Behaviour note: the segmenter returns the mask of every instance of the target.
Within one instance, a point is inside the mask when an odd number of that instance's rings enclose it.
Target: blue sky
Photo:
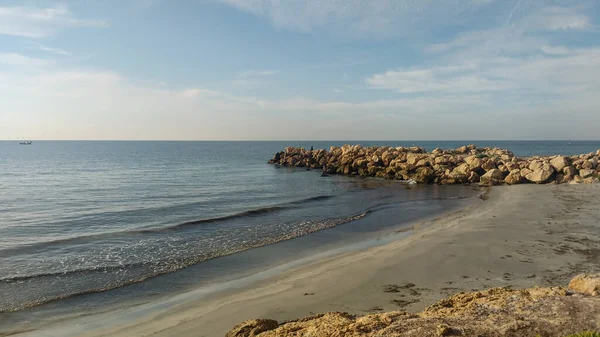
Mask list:
[[[547,0],[287,0],[140,0],[22,1],[0,0],[0,139],[229,139],[233,140],[308,139],[401,139],[597,139],[600,120],[600,38],[599,23],[600,5],[597,1]]]

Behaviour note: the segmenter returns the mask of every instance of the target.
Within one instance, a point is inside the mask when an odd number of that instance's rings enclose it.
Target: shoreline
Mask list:
[[[489,194],[489,199],[448,214],[414,224],[414,231],[407,237],[364,250],[342,253],[288,269],[252,283],[171,308],[168,312],[131,318],[124,324],[85,332],[82,336],[221,336],[243,320],[264,317],[285,321],[329,311],[345,311],[360,315],[377,312],[399,310],[418,311],[438,300],[454,293],[498,286],[530,287],[536,285],[553,285],[562,284],[576,273],[599,271],[600,241],[595,239],[600,229],[595,223],[597,216],[595,211],[600,205],[600,187],[593,185],[521,185],[509,187],[494,187]],[[20,334],[16,336],[43,335],[39,334]],[[113,315],[123,314],[124,310]]]
[[[362,219],[351,224],[329,228],[310,235],[305,235],[273,244],[214,259],[208,261],[211,265],[204,269],[214,273],[216,268],[230,271],[233,275],[219,272],[219,277],[210,282],[203,282],[199,280],[182,290],[169,290],[169,275],[163,275],[151,280],[155,286],[159,286],[166,291],[160,295],[152,295],[148,298],[141,292],[134,297],[117,305],[113,305],[114,299],[104,304],[100,302],[93,305],[94,311],[74,311],[68,307],[79,306],[81,302],[94,303],[95,298],[75,297],[62,304],[55,302],[60,313],[56,316],[52,308],[41,308],[41,312],[33,312],[34,316],[27,317],[28,309],[7,314],[21,316],[24,320],[5,317],[7,324],[14,320],[15,325],[11,329],[0,332],[0,336],[79,336],[85,331],[101,328],[97,323],[105,321],[111,325],[128,325],[144,315],[161,315],[175,307],[186,305],[190,300],[201,301],[208,297],[215,298],[220,297],[234,289],[248,287],[267,278],[274,278],[283,273],[321,260],[386,244],[411,234],[412,224],[425,221],[448,214],[480,201],[481,187],[463,187],[468,193],[464,196],[457,192],[455,197],[432,198],[429,213],[415,212],[405,209],[406,214],[396,218],[385,216],[383,222],[366,219]],[[181,288],[180,281],[193,275],[203,276],[198,273],[201,269],[189,272],[187,276],[176,275],[174,279]],[[409,198],[393,205],[402,205],[406,203],[421,202],[425,199],[413,199]],[[401,182],[380,181],[389,186],[397,185],[402,186]],[[230,265],[248,268],[247,270],[232,270]],[[415,189],[432,189],[425,185]],[[437,200],[448,200],[441,204]],[[279,256],[271,258],[270,253]],[[378,210],[376,214],[381,218],[381,214]],[[384,208],[401,210],[403,208]]]

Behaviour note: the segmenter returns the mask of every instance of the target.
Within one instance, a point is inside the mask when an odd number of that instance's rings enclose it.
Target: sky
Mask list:
[[[32,0],[0,0],[0,139],[135,140],[503,140],[600,139],[600,1],[592,0],[109,0],[52,1]]]

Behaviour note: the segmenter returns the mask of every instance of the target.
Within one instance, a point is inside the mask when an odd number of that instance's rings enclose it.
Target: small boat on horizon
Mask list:
[[[32,141],[24,141],[19,143],[21,144],[19,145],[31,145],[32,143]]]

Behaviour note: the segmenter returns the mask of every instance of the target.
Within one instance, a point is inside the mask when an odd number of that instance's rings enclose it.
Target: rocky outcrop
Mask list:
[[[267,331],[271,331],[279,327],[279,325],[277,321],[270,319],[253,319],[245,322],[237,326],[229,332],[226,336],[246,336],[250,337],[257,336],[261,333]]]
[[[352,176],[374,177],[412,181],[420,183],[451,184],[477,183],[484,185],[535,183],[539,184],[554,183],[594,183],[599,181],[600,171],[600,152],[571,156],[553,156],[515,157],[510,150],[495,148],[477,148],[473,145],[463,146],[454,150],[442,150],[437,148],[430,152],[421,147],[365,147],[358,145],[345,145],[341,147],[332,147],[328,150],[306,150],[302,148],[288,147],[283,151],[277,153],[268,163],[289,167],[298,167],[324,170],[327,174],[340,174]]]
[[[600,275],[581,275],[572,280],[568,288],[560,287],[536,288],[517,290],[506,288],[494,288],[483,291],[457,294],[436,303],[416,315],[402,311],[368,315],[359,317],[346,313],[334,312],[310,317],[277,325],[271,320],[250,320],[239,325],[229,332],[225,337],[327,337],[331,336],[358,337],[445,336],[565,336],[573,333],[587,331],[600,331],[600,298],[597,294]]]
[[[577,276],[571,280],[569,284],[569,288],[575,291],[589,295],[594,296],[600,296],[600,274],[591,275],[583,274]]]

